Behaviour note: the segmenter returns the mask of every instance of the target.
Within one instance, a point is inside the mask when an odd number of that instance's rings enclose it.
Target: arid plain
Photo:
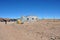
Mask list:
[[[8,22],[8,24],[4,24],[4,22],[0,22],[0,40],[60,40],[60,20],[54,19],[56,20],[48,19],[50,20],[46,19],[48,20],[40,20],[36,22],[28,22],[30,23],[26,22],[23,24],[16,24],[16,22]]]

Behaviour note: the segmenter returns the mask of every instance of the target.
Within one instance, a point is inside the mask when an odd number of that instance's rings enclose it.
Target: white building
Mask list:
[[[37,21],[38,19],[38,17],[36,16],[23,16],[19,19],[23,22],[28,21],[29,22],[33,21]]]

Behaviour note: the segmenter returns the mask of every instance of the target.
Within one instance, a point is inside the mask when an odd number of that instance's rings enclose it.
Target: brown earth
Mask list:
[[[42,20],[35,22],[31,22],[27,23],[27,22],[23,24],[17,24],[13,22],[9,22],[8,24],[4,24],[4,22],[0,22],[0,40],[60,40],[60,20]]]

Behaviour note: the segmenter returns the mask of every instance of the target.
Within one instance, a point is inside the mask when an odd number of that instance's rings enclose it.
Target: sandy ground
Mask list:
[[[41,21],[27,23],[21,24],[17,24],[13,22],[8,22],[8,24],[4,24],[4,22],[0,22],[0,40],[60,40],[60,21],[58,20],[59,21],[46,20],[39,20]]]

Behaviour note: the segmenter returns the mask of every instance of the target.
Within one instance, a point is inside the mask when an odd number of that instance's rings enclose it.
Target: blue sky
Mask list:
[[[60,1],[58,0],[0,0],[0,17],[7,18],[18,18],[22,16],[32,15],[37,16],[40,18],[60,18]]]

